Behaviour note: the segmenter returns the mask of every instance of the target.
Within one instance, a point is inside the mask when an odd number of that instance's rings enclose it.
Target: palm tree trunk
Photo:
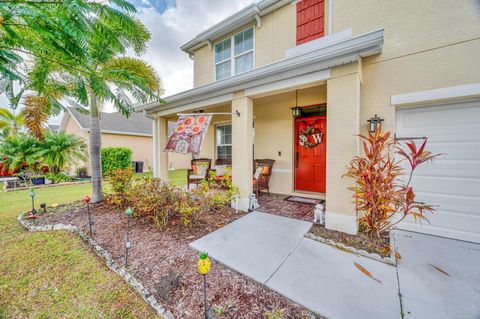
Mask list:
[[[92,193],[92,203],[97,203],[103,201],[102,182],[101,154],[101,135],[99,117],[99,112],[97,106],[97,99],[94,94],[90,94],[90,122],[89,145],[89,152],[91,169]]]

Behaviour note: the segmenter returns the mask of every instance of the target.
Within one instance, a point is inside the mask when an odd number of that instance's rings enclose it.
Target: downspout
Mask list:
[[[331,35],[333,31],[333,0],[328,0],[328,35]]]
[[[143,114],[148,118],[152,120],[152,134],[153,140],[152,138],[153,148],[153,175],[154,179],[159,177],[158,164],[159,151],[158,142],[159,138],[158,133],[158,122],[156,117],[154,117],[146,112],[146,110],[143,110]]]

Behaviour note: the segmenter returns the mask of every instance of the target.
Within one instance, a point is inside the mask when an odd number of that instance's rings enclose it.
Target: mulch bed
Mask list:
[[[135,275],[176,318],[203,318],[203,281],[196,269],[198,253],[189,247],[189,243],[245,215],[237,214],[232,209],[225,209],[221,211],[203,215],[192,226],[187,228],[181,224],[171,225],[163,230],[139,219],[133,219],[131,225],[131,237],[132,247],[129,253],[129,267]],[[265,312],[279,309],[283,311],[283,318],[321,318],[311,316],[309,311],[274,292],[213,260],[212,267],[207,279],[208,285],[208,299],[213,308],[217,310],[216,318],[265,318]],[[94,239],[112,254],[113,258],[120,264],[124,265],[125,242],[127,218],[122,210],[110,207],[103,203],[92,206],[94,226]],[[48,209],[48,213],[43,215],[36,221],[38,225],[58,223],[75,225],[88,234],[87,214],[84,202],[77,202]],[[160,282],[170,272],[180,276],[180,284],[172,290],[169,296],[162,300],[158,289]]]
[[[315,225],[311,228],[310,232],[317,236],[322,237],[326,239],[330,239],[337,243],[341,243],[347,246],[350,246],[359,249],[364,250],[370,253],[376,253],[383,257],[387,257],[390,256],[390,244],[388,235],[387,233],[387,237],[381,238],[380,239],[372,238],[360,232],[356,235],[347,234],[342,232],[327,229],[321,225]]]

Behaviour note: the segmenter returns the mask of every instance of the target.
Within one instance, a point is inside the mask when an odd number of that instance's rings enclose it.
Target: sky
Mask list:
[[[137,7],[137,15],[150,31],[152,36],[146,53],[140,57],[154,67],[162,80],[165,92],[164,96],[168,96],[188,89],[193,87],[193,62],[186,53],[182,52],[179,47],[195,37],[199,33],[253,2],[253,0],[131,0]],[[4,95],[0,95],[0,107],[8,107],[8,101]],[[58,123],[58,117],[49,122]],[[110,108],[105,111],[112,111]]]

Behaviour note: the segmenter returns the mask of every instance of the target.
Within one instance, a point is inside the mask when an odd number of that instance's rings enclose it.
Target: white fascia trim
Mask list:
[[[288,58],[310,52],[339,42],[347,40],[352,38],[352,30],[351,28],[329,35],[325,36],[321,38],[313,40],[286,50],[284,55]]]
[[[409,93],[396,95],[391,96],[391,104],[398,107],[416,105],[422,105],[434,103],[465,100],[477,98],[480,98],[480,83],[471,83],[471,84],[428,90]]]
[[[245,96],[257,98],[258,97],[281,93],[283,91],[287,91],[293,88],[300,89],[313,86],[317,84],[324,82],[330,78],[330,69],[320,71],[303,75],[296,77],[271,83],[250,88],[245,90]]]
[[[352,38],[317,49],[313,51],[296,56],[271,63],[247,72],[201,86],[164,98],[165,104],[154,102],[142,105],[136,108],[136,112],[145,110],[152,112],[167,109],[201,100],[207,98],[250,88],[256,86],[265,84],[301,75],[326,69],[336,66],[356,62],[358,57],[364,57],[376,54],[381,53],[384,39],[384,29],[378,29]]]
[[[155,114],[158,116],[166,116],[177,115],[175,114],[187,111],[194,111],[221,105],[229,102],[233,100],[233,93],[228,93],[230,94],[226,94],[189,103],[180,106],[175,108],[171,108],[160,110]]]
[[[258,18],[259,18],[278,8],[291,2],[293,0],[262,0],[257,3],[253,3],[241,10],[237,12],[199,34],[193,39],[180,47],[181,50],[187,53],[191,53],[206,43],[206,41],[214,41],[231,32],[249,23],[254,22],[258,24]]]
[[[327,210],[325,214],[325,228],[340,231],[350,234],[357,234],[358,230],[358,226],[357,217],[352,215],[348,215],[339,213],[335,213]]]

